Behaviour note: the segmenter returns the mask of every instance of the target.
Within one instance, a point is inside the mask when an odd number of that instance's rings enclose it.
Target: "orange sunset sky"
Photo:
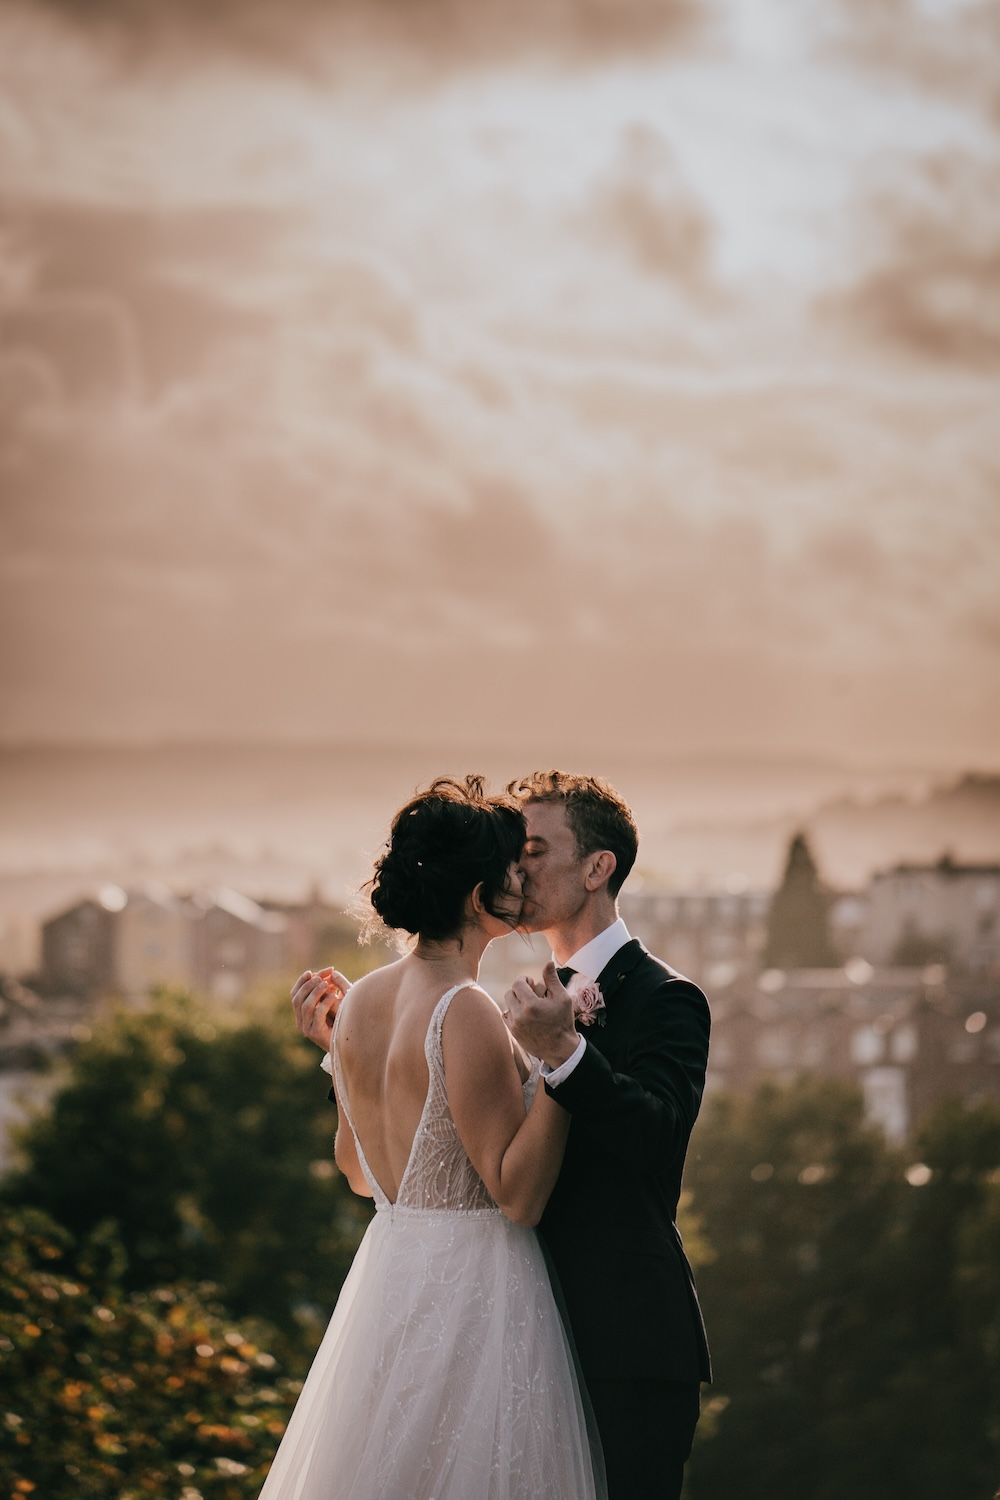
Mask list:
[[[23,4],[0,3],[0,499],[2,503],[0,744],[146,744],[161,741],[464,741],[517,746],[525,723],[554,722],[594,748],[832,756],[958,768],[1000,759],[1000,9],[978,0],[307,0],[297,3]]]

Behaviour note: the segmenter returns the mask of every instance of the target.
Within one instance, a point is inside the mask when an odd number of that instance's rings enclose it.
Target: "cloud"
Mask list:
[[[613,165],[594,189],[584,222],[626,250],[635,265],[645,274],[681,284],[686,290],[707,290],[711,284],[713,227],[710,216],[680,171],[670,147],[661,134],[648,125],[636,123],[624,132]]]
[[[385,56],[397,53],[437,66],[498,62],[516,56],[548,54],[570,63],[621,53],[643,54],[651,48],[684,47],[702,32],[709,8],[703,0],[402,0],[216,0],[208,6],[199,0],[165,0],[151,5],[142,0],[94,0],[83,13],[75,0],[35,0],[44,9],[126,48],[123,57],[151,51],[223,51],[316,67],[336,60],[335,51],[344,47]]]
[[[869,252],[869,267],[845,296],[831,298],[827,305],[868,336],[922,359],[991,369],[1000,361],[1000,203],[995,192],[998,167],[995,160],[984,164],[952,156],[926,162],[920,178],[906,191],[896,189],[875,194],[862,218],[868,237],[878,248]]]
[[[75,396],[129,396],[140,386],[150,395],[186,377],[222,343],[261,332],[260,312],[226,292],[226,268],[236,260],[243,267],[266,262],[281,234],[278,215],[244,208],[207,209],[165,214],[110,205],[21,201],[0,207],[0,289],[0,339],[5,360],[16,355],[43,363],[56,383]]]
[[[947,97],[966,107],[973,105],[995,121],[1000,120],[1000,12],[991,0],[958,0],[942,5],[922,3],[918,0],[836,0],[827,36],[833,39],[832,50],[855,63],[903,78],[919,90]]]
[[[963,534],[934,501],[955,465],[947,443],[915,450],[906,409],[875,411],[845,392],[717,386],[690,393],[630,372],[523,371],[503,346],[467,343],[372,265],[340,262],[265,333],[198,358],[165,390],[103,400],[62,383],[33,386],[21,357],[22,404],[11,407],[0,450],[4,491],[3,638],[16,643],[3,670],[6,738],[302,737],[365,736],[501,738],[527,714],[557,714],[590,742],[605,728],[586,719],[595,681],[608,685],[607,737],[626,721],[632,742],[687,751],[715,743],[826,748],[916,733],[931,689],[941,701],[940,724],[965,734],[960,701],[994,649],[982,622],[993,618],[987,484]],[[849,684],[834,700],[826,686],[834,675]],[[776,525],[782,510],[798,529]]]
[[[993,353],[963,354],[961,382],[929,375],[896,302],[880,323],[863,298],[878,272],[924,266],[951,217],[981,260],[994,244],[992,208],[969,214],[980,185],[953,169],[879,211],[864,282],[845,292],[826,326],[794,328],[782,287],[719,294],[705,173],[691,187],[662,128],[626,127],[634,102],[601,115],[602,79],[565,126],[550,131],[550,74],[527,101],[523,74],[495,79],[487,123],[521,111],[492,155],[478,145],[473,90],[460,82],[389,108],[385,93],[359,102],[246,70],[191,69],[195,84],[151,73],[97,89],[86,62],[66,89],[53,71],[44,109],[24,83],[23,114],[58,151],[28,146],[7,189],[0,235],[1,737],[15,739],[501,737],[538,714],[580,735],[686,752],[712,746],[934,756],[1000,733],[995,697],[996,503]],[[240,167],[265,137],[277,154],[262,176]]]

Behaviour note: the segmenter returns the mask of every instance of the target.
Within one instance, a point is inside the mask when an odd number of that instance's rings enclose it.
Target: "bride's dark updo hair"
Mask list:
[[[486,796],[483,776],[469,775],[463,781],[439,777],[395,815],[387,848],[377,861],[370,885],[370,904],[385,926],[437,941],[454,936],[463,925],[466,899],[481,882],[483,905],[492,916],[506,917],[500,907],[510,864],[519,859],[525,839],[525,820],[517,802],[509,796]]]

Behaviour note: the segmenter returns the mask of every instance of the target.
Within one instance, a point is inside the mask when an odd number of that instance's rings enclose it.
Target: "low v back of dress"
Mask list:
[[[442,1037],[444,1021],[452,1000],[469,982],[453,985],[436,1004],[427,1029],[424,1051],[428,1072],[427,1093],[395,1200],[390,1202],[370,1168],[350,1110],[349,1097],[334,1037],[333,1061],[338,1096],[351,1129],[361,1165],[378,1207],[465,1212],[475,1209],[497,1211],[492,1198],[465,1152],[449,1109],[444,1071]],[[537,1078],[537,1067],[526,1084],[526,1104],[530,1104]]]
[[[441,1027],[460,984],[447,992],[433,1010],[426,1037],[428,1091],[395,1202],[390,1202],[371,1172],[352,1124],[360,1158],[377,1210],[365,1234],[259,1500],[589,1500],[604,1500],[599,1450],[588,1435],[578,1380],[535,1232],[506,1221],[466,1155],[448,1106]],[[333,1064],[341,1105],[350,1124],[350,1108],[334,1035]],[[527,1104],[537,1083],[537,1065],[525,1086]]]

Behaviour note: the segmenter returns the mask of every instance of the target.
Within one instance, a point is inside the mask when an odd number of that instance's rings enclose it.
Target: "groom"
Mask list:
[[[541,982],[519,979],[505,997],[507,1024],[525,1049],[542,1060],[548,1090],[574,1118],[563,1166],[539,1228],[561,1283],[568,1317],[604,1447],[610,1500],[677,1500],[698,1417],[700,1381],[710,1379],[709,1356],[692,1276],[675,1223],[684,1157],[703,1091],[709,1039],[709,1013],[704,994],[633,940],[617,911],[617,895],[636,858],[638,835],[631,811],[618,793],[600,778],[553,771],[536,773],[507,788],[520,801],[528,829],[521,861],[525,894],[522,927],[545,935],[561,968],[548,964]],[[347,988],[341,975],[325,981],[307,971],[292,990],[298,1028],[326,1050],[330,1040],[330,989]],[[587,1026],[573,1021],[573,995],[586,981],[597,982],[603,1004]]]
[[[620,795],[600,778],[552,771],[535,773],[507,789],[520,800],[528,831],[521,860],[525,897],[521,926],[545,934],[560,968],[547,964],[541,983],[521,978],[505,996],[508,1026],[525,1049],[542,1060],[548,1091],[574,1117],[563,1165],[540,1226],[559,1280],[606,1457],[610,1500],[677,1500],[699,1413],[699,1383],[711,1378],[708,1350],[692,1277],[675,1221],[685,1155],[704,1087],[710,1025],[707,1001],[698,988],[648,953],[617,914],[617,893],[634,863],[639,839],[632,813]],[[596,981],[605,1007],[575,1025],[571,992]]]

